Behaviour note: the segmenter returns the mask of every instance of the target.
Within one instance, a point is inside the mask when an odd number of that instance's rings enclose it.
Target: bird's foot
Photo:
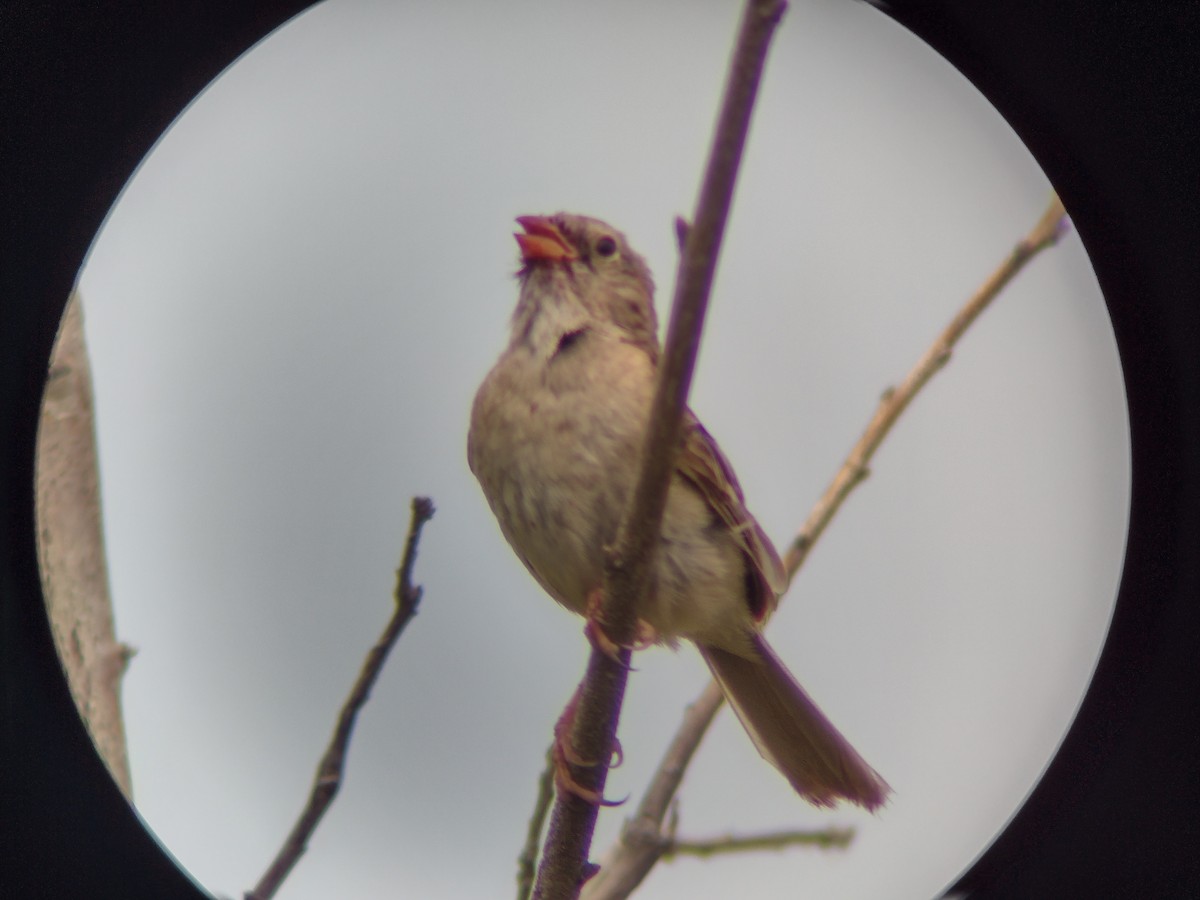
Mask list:
[[[579,694],[578,689],[567,705],[554,727],[553,754],[555,769],[554,776],[557,789],[572,794],[591,804],[611,807],[620,806],[626,802],[627,797],[620,800],[606,800],[600,792],[581,786],[572,775],[570,767],[592,768],[596,765],[596,761],[586,759],[576,752],[571,743],[571,735]],[[614,768],[623,762],[623,752],[619,741],[615,737],[614,755],[617,759],[611,764]]]
[[[599,587],[588,594],[585,617],[586,621],[584,632],[592,646],[623,667],[633,669],[621,657],[621,649],[636,651],[645,649],[659,642],[659,636],[655,628],[643,619],[637,619],[636,631],[631,643],[623,645],[611,639],[604,628],[601,617],[603,601],[603,592]]]

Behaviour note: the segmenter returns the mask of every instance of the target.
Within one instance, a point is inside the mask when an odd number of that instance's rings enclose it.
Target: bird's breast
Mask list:
[[[653,372],[644,353],[626,345],[603,346],[600,336],[590,335],[547,364],[522,353],[506,354],[485,381],[475,401],[468,445],[469,461],[508,541],[538,581],[560,602],[579,613],[585,609],[587,593],[598,585],[603,572],[604,548],[611,543],[633,483],[653,382]]]

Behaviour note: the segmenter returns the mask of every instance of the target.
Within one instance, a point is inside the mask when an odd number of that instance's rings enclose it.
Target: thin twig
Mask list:
[[[401,564],[397,572],[394,611],[379,639],[369,651],[356,681],[339,715],[332,740],[319,764],[307,804],[274,860],[253,890],[245,894],[245,900],[270,900],[307,848],[308,841],[340,788],[349,743],[357,717],[382,669],[391,650],[408,623],[416,613],[423,593],[422,587],[412,585],[412,574],[421,530],[434,514],[434,505],[429,498],[417,497],[412,500],[412,514]]]
[[[814,544],[851,491],[869,475],[869,462],[895,422],[931,377],[949,361],[954,346],[970,326],[1002,290],[1038,253],[1057,242],[1065,230],[1066,212],[1058,196],[1054,195],[1046,210],[1035,226],[1014,248],[1008,257],[978,289],[919,360],[899,387],[885,391],[873,418],[787,551],[784,560],[790,579],[800,567]]]
[[[743,836],[728,835],[723,837],[705,840],[676,840],[668,843],[662,854],[662,859],[667,860],[683,855],[705,857],[727,853],[740,853],[765,850],[780,850],[795,846],[815,846],[823,849],[832,848],[843,849],[849,846],[855,835],[854,829],[832,827],[814,831],[782,831]]]
[[[659,371],[635,489],[605,567],[601,619],[608,634],[620,646],[631,643],[636,623],[636,609],[647,584],[680,437],[683,412],[695,362],[707,301],[756,94],[770,40],[787,4],[780,0],[748,0],[740,27],[716,129],[694,217],[680,263],[664,355]],[[596,764],[572,767],[571,776],[583,789],[603,793],[628,671],[629,651],[623,650],[618,661],[594,649],[580,691],[570,740],[577,755]],[[597,806],[570,792],[560,792],[552,814],[534,896],[546,900],[576,897],[585,878],[586,861],[598,812]]]
[[[868,426],[787,551],[784,560],[790,582],[832,518],[853,488],[865,478],[867,465],[901,413],[936,372],[948,361],[953,346],[993,299],[1038,253],[1056,243],[1067,228],[1066,213],[1059,198],[1054,195],[1039,221],[961,309],[916,364],[899,388],[887,391]],[[636,814],[604,859],[602,873],[585,887],[584,900],[618,900],[629,896],[661,857],[663,844],[660,832],[687,765],[724,700],[715,682],[710,681],[688,712],[655,773]]]
[[[664,820],[690,761],[723,701],[722,691],[715,681],[710,680],[699,698],[685,709],[684,719],[663,756],[633,818],[627,822],[618,841],[605,855],[601,862],[599,872],[583,887],[582,900],[627,897],[638,886],[671,843],[674,827],[671,823],[664,830]]]
[[[538,790],[533,811],[527,829],[526,841],[518,858],[517,893],[517,900],[527,900],[532,894],[541,835],[554,796],[553,781],[555,768],[553,744],[547,750],[546,763],[538,779]]]

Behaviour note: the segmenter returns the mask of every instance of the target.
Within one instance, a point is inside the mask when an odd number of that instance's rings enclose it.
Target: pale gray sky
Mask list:
[[[549,732],[585,664],[581,623],[546,599],[506,546],[464,461],[472,393],[502,347],[515,293],[514,215],[564,209],[602,217],[626,232],[657,273],[663,317],[675,270],[671,218],[691,210],[738,10],[734,3],[403,4],[330,0],[289,23],[232,66],[177,121],[134,176],[99,236],[80,279],[96,384],[107,537],[119,635],[138,649],[124,686],[137,807],[163,843],[208,890],[235,896],[252,885],[293,823],[346,691],[385,618],[412,494],[430,494],[438,505],[416,568],[427,597],[361,718],[343,790],[282,897],[507,897]],[[810,809],[755,752],[731,716],[721,716],[681,791],[681,832],[690,835],[836,825],[860,829],[849,852],[792,851],[659,866],[641,896],[932,897],[980,853],[1035,783],[1072,718],[1105,635],[1122,561],[1129,492],[1128,429],[1115,343],[1087,257],[1073,234],[1013,283],[903,420],[798,579],[771,628],[771,641],[823,708],[896,791],[881,814]],[[722,260],[691,402],[737,468],[754,512],[781,546],[798,528],[888,385],[900,379],[960,304],[1042,212],[1051,188],[1010,128],[952,67],[869,5],[838,0],[796,0],[780,31],[762,91]],[[705,672],[693,649],[641,653],[620,728],[627,762],[610,778],[610,795],[638,794]],[[611,842],[628,810],[602,812],[595,855]]]

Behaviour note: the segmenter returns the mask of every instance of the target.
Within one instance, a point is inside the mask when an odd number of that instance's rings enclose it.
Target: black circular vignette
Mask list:
[[[1200,834],[1194,819],[1200,795],[1200,664],[1200,289],[1200,225],[1196,185],[1200,185],[1200,81],[1194,59],[1200,36],[1200,6],[1177,4],[970,4],[897,4],[889,11],[963,72],[1013,126],[1056,187],[1090,256],[1110,313],[1123,369],[1130,417],[1132,452],[1130,530],[1122,579],[1111,629],[1091,685],[1065,741],[1035,791],[1002,834],[950,892],[982,898],[1197,896],[1200,892]]]
[[[1178,896],[1200,893],[1197,758],[1200,752],[1200,476],[1200,144],[1200,74],[1192,61],[1200,39],[1200,5],[921,2],[880,4],[965,74],[1013,126],[1056,186],[1089,253],[1109,308],[1125,375],[1131,425],[1133,472],[1130,538],[1114,621],[1095,678],[1061,750],[1026,805],[951,892],[983,898]],[[120,189],[163,130],[194,96],[242,51],[309,4],[303,0],[188,1],[157,7],[143,4],[7,3],[0,11],[0,97],[3,246],[0,268],[0,593],[0,882],[6,896],[164,898],[205,896],[153,840],[111,782],[74,710],[42,609],[33,524],[33,451],[40,395],[59,317],[86,251]]]
[[[0,895],[16,898],[196,898],[205,896],[149,834],[111,780],[76,713],[55,650],[43,607],[36,558],[33,497],[33,458],[40,400],[50,350],[65,303],[89,246],[128,177],[181,110],[239,54],[310,3],[303,0],[212,0],[163,4],[70,2],[6,2],[0,9],[0,136],[0,212],[4,240],[0,268],[0,535]]]

